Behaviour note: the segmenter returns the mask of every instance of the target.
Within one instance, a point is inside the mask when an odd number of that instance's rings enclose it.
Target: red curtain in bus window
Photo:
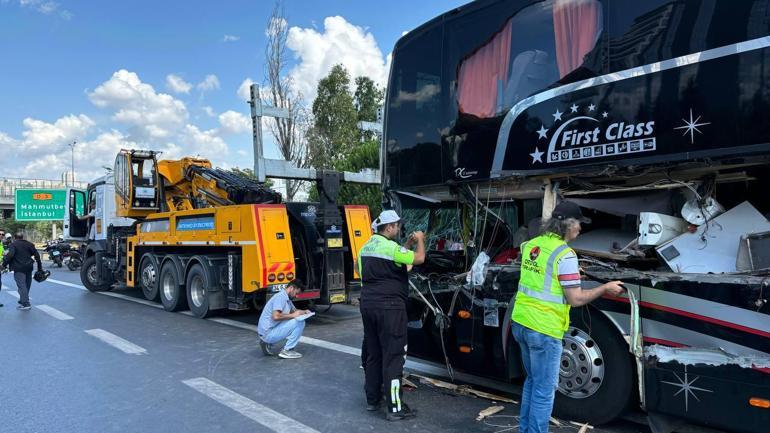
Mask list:
[[[500,90],[508,77],[511,39],[511,21],[509,20],[500,32],[495,35],[489,42],[479,48],[472,54],[462,61],[458,76],[458,103],[460,112],[483,118],[493,117],[496,113],[497,101]]]
[[[555,0],[553,8],[553,15],[555,38],[556,54],[560,78],[578,68],[583,62],[584,57],[595,45],[598,33],[602,26],[601,22],[602,18],[601,5],[597,0]]]

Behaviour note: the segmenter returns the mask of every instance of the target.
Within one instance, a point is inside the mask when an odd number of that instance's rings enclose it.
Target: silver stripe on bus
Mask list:
[[[642,318],[642,324],[643,336],[647,338],[664,340],[692,347],[700,348],[713,349],[721,348],[732,354],[742,356],[762,356],[767,357],[768,353],[725,340],[706,334],[694,331],[684,328],[648,319]],[[606,311],[602,312],[609,316],[611,320],[617,323],[626,324],[631,320],[628,314]]]
[[[208,241],[178,241],[177,244],[180,245],[208,245],[211,243]]]
[[[256,245],[256,241],[222,241],[218,244],[223,245]]]
[[[144,241],[139,243],[141,244],[139,245],[162,245],[165,243],[161,241]]]
[[[514,122],[525,110],[535,105],[550,99],[580,90],[672,69],[732,55],[765,48],[770,46],[770,35],[742,42],[699,52],[603,75],[596,77],[564,85],[535,94],[520,101],[513,106],[506,115],[501,125],[499,132],[490,174],[491,179],[504,175],[502,167],[508,144],[510,132]]]

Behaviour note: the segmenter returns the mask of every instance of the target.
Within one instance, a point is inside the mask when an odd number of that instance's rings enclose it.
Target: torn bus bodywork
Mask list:
[[[660,420],[675,418],[732,431],[761,432],[770,424],[770,370],[765,366],[770,358],[770,244],[770,195],[770,124],[764,120],[770,104],[770,72],[766,60],[770,54],[770,5],[766,1],[726,2],[586,0],[545,1],[481,0],[430,21],[402,38],[395,47],[385,112],[383,162],[386,197],[402,216],[407,229],[427,232],[427,263],[416,268],[412,283],[422,294],[410,297],[409,354],[446,364],[447,368],[507,382],[521,379],[522,371],[518,349],[510,334],[510,317],[519,276],[519,246],[536,235],[541,222],[561,199],[575,201],[593,221],[572,244],[581,261],[584,288],[620,278],[635,298],[604,298],[571,312],[571,327],[565,336],[555,411],[565,417],[604,423],[637,406],[646,409],[657,432],[674,425]],[[705,364],[701,355],[716,351],[726,355],[724,364]],[[749,366],[735,359],[753,360]]]

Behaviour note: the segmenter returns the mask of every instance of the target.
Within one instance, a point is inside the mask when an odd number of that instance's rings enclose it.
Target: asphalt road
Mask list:
[[[0,309],[0,432],[275,432],[516,432],[518,405],[506,404],[503,412],[478,423],[475,419],[479,411],[495,404],[488,400],[451,394],[424,384],[405,392],[405,401],[419,412],[416,419],[387,423],[383,414],[364,411],[363,376],[358,355],[362,334],[360,318],[355,307],[337,306],[308,320],[303,340],[297,348],[305,357],[295,361],[263,356],[255,340],[256,313],[229,314],[209,320],[165,312],[156,304],[145,301],[137,290],[126,289],[97,294],[83,290],[77,272],[52,268],[50,280],[31,287],[32,311],[16,311],[15,287],[9,274],[4,275],[0,301],[6,305]],[[645,426],[624,421],[590,431],[627,433],[650,432]],[[442,368],[409,359],[408,370],[420,373],[441,374]],[[551,429],[555,433],[576,432],[580,428],[569,424]]]

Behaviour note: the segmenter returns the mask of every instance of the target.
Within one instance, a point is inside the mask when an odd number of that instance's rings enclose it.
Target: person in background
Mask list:
[[[420,232],[413,233],[403,247],[394,241],[400,234],[401,229],[400,218],[394,210],[384,210],[372,224],[376,232],[361,249],[358,261],[359,274],[361,279],[360,309],[363,323],[366,359],[363,366],[365,371],[365,392],[368,412],[380,409],[383,391],[388,403],[386,419],[393,421],[412,417],[416,414],[402,401],[401,380],[407,347],[407,317],[406,304],[408,296],[408,266],[423,264],[425,257],[424,233]],[[415,252],[409,249],[416,245]]]
[[[31,242],[24,240],[22,232],[15,234],[15,239],[11,244],[2,262],[2,267],[9,266],[10,270],[14,272],[14,278],[20,296],[18,310],[28,310],[32,308],[29,299],[29,291],[31,287],[33,266],[33,258],[37,265],[38,271],[42,271],[42,265],[40,256],[36,248]]]
[[[287,339],[283,349],[278,353],[279,357],[286,359],[302,358],[302,355],[294,350],[300,339],[306,322],[298,318],[310,313],[310,311],[297,309],[291,301],[302,289],[302,284],[296,280],[287,284],[285,289],[279,291],[270,298],[264,307],[259,320],[257,329],[262,350],[265,355],[274,355],[273,345]]]
[[[512,333],[520,348],[526,375],[522,396],[519,431],[523,433],[547,433],[555,395],[558,384],[563,335],[570,325],[570,307],[577,307],[585,305],[605,294],[617,296],[623,292],[622,281],[613,281],[592,289],[582,290],[577,255],[567,244],[578,236],[581,230],[581,223],[590,223],[590,219],[584,217],[577,203],[565,202],[557,204],[552,213],[552,217],[544,222],[542,234],[521,245],[522,260],[520,281],[512,314]]]

